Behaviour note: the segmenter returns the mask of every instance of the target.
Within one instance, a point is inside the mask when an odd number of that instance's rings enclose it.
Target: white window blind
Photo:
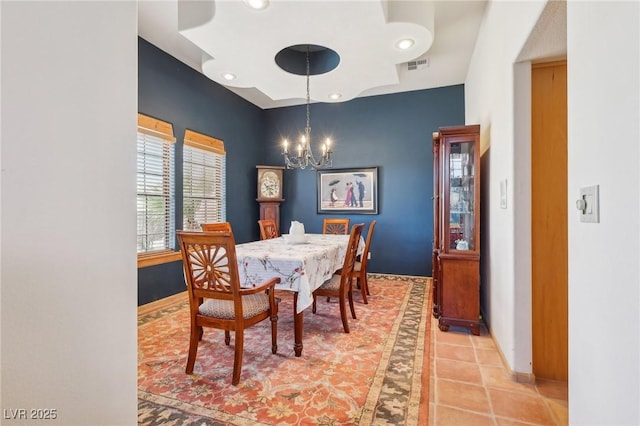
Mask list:
[[[173,129],[171,124],[139,114],[138,119],[137,158],[137,252],[140,254],[170,250],[174,249],[175,219],[175,205],[174,201],[175,185],[175,162]]]
[[[186,129],[184,138],[183,157],[183,230],[201,230],[201,223],[207,223],[222,222],[226,221],[226,157],[223,141]]]

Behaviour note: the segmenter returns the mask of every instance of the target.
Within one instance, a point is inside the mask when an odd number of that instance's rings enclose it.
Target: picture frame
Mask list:
[[[378,167],[369,167],[365,168],[329,169],[317,171],[317,213],[358,214],[378,214]]]

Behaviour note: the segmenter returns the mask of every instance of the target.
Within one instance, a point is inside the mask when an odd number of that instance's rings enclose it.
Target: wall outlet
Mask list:
[[[368,252],[367,259],[370,260],[372,256],[372,253],[370,252]]]

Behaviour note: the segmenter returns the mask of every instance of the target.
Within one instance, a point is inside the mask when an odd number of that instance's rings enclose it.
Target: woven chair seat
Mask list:
[[[211,299],[207,299],[204,303],[199,306],[199,314],[209,317],[225,319],[231,319],[235,318],[234,311],[234,302],[231,300]],[[253,317],[261,313],[266,312],[269,308],[269,298],[268,294],[263,293],[247,295],[242,297],[243,305],[243,318],[246,319]]]
[[[354,272],[360,272],[362,267],[362,263],[360,261],[356,261],[354,265]],[[340,269],[336,271],[336,274],[341,275],[342,268],[340,268]]]
[[[320,289],[327,290],[338,290],[340,287],[341,276],[337,274],[334,274],[331,279],[323,283],[320,287]]]

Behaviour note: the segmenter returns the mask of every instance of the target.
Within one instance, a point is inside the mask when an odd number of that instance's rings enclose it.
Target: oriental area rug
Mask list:
[[[138,315],[138,425],[427,425],[430,308],[429,304],[430,278],[369,274],[370,304],[363,304],[358,291],[354,292],[357,320],[349,316],[350,334],[344,333],[336,298],[318,298],[316,315],[308,308],[304,313],[303,354],[297,358],[293,351],[292,295],[279,292],[278,352],[271,354],[270,322],[266,320],[245,330],[243,365],[239,386],[231,386],[234,345],[233,332],[230,346],[224,345],[224,331],[206,328],[198,349],[193,375],[185,374],[190,325],[188,303],[184,299],[173,305]]]

